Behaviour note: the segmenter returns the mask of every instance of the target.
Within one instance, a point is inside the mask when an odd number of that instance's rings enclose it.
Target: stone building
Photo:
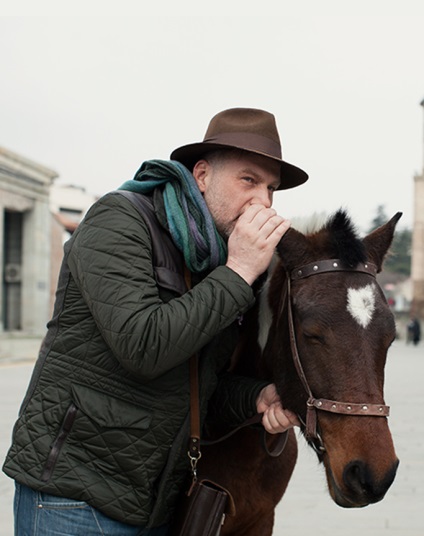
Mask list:
[[[58,176],[56,172],[0,146],[0,360],[15,358],[36,358],[40,343],[46,331],[46,325],[52,314],[59,272],[63,256],[63,245],[74,231],[90,206],[95,202],[97,196],[87,193],[83,187],[56,184],[55,180]]]
[[[22,335],[38,336],[44,333],[46,321],[50,313],[51,214],[49,204],[50,189],[57,175],[55,171],[14,153],[7,149],[0,147],[0,321],[0,338],[3,334],[18,332]]]
[[[423,149],[423,168],[421,174],[414,177],[414,218],[412,240],[412,261],[411,274],[413,286],[413,300],[411,313],[424,320],[424,146]],[[424,108],[424,100],[419,104]],[[424,130],[423,132],[423,143],[424,141]]]

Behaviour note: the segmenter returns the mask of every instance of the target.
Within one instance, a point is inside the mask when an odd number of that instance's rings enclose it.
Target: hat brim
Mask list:
[[[308,174],[304,171],[296,166],[278,158],[262,152],[254,150],[250,150],[232,145],[219,144],[206,142],[200,142],[183,146],[174,150],[170,156],[170,160],[175,160],[185,165],[188,169],[192,171],[196,162],[206,155],[208,152],[220,149],[239,149],[266,157],[281,164],[281,181],[278,190],[283,190],[293,188],[302,184],[308,180]]]

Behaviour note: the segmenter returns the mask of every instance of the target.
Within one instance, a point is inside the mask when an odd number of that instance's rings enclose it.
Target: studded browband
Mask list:
[[[293,281],[311,276],[312,275],[328,272],[345,271],[349,271],[362,272],[371,275],[375,277],[377,273],[377,268],[375,264],[369,262],[363,263],[359,263],[354,267],[346,266],[338,259],[327,259],[318,261],[302,266],[291,271],[290,278]]]

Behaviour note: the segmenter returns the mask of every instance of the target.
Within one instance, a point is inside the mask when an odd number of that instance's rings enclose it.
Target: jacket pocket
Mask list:
[[[93,422],[96,429],[90,433],[97,435],[102,428],[105,434],[108,429],[117,430],[121,429],[144,430],[148,429],[152,419],[152,413],[144,408],[122,400],[105,393],[80,384],[72,384],[72,401],[66,412],[58,433],[51,446],[49,454],[41,475],[41,480],[45,482],[49,481],[55,468],[57,461],[67,439],[74,425],[75,419],[78,423],[84,414],[86,422]]]

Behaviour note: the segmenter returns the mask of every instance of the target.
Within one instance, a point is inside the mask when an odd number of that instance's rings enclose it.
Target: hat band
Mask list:
[[[281,148],[280,144],[275,142],[269,138],[257,134],[240,132],[232,132],[230,133],[222,133],[212,137],[205,138],[203,142],[206,143],[211,143],[224,145],[262,154],[281,160],[282,156]]]

